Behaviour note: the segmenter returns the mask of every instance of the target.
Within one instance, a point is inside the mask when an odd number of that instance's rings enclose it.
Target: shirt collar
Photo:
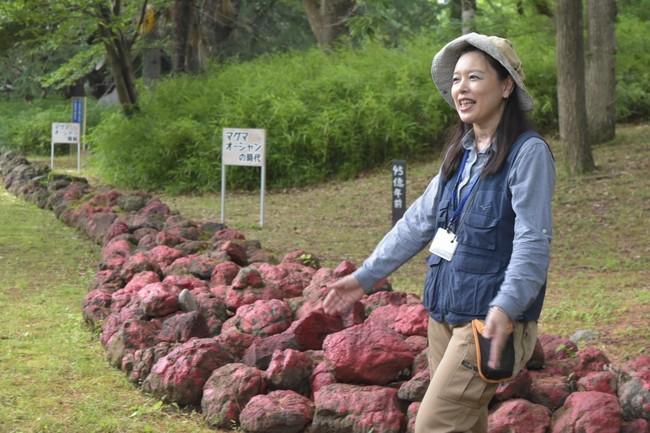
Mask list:
[[[461,139],[461,146],[466,150],[471,150],[476,151],[475,138],[474,132],[472,128],[470,128]],[[497,146],[496,140],[493,139],[491,146],[483,153],[495,154]]]

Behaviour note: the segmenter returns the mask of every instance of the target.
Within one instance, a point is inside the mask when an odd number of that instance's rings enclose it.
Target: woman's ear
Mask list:
[[[503,98],[507,99],[508,98],[509,98],[513,91],[514,91],[515,87],[514,79],[510,76],[508,76],[505,81],[505,84],[503,94]]]

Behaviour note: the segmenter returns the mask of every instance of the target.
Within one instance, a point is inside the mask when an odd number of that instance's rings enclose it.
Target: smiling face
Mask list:
[[[462,121],[473,125],[475,129],[479,129],[493,133],[497,127],[502,115],[506,100],[512,91],[514,84],[513,78],[509,76],[504,80],[500,79],[496,69],[490,64],[485,54],[479,51],[470,51],[461,55],[456,64],[453,77],[451,93],[458,113]]]

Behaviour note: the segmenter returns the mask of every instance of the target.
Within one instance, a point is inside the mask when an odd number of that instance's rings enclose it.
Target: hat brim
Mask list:
[[[503,65],[512,77],[516,85],[516,90],[518,94],[519,103],[521,110],[526,112],[534,110],[534,103],[523,82],[505,57],[491,40],[487,36],[474,33],[469,33],[458,38],[450,42],[441,49],[434,57],[432,62],[431,71],[432,79],[443,97],[455,109],[455,105],[451,93],[454,69],[462,51],[469,46],[474,46],[497,60],[502,65]]]

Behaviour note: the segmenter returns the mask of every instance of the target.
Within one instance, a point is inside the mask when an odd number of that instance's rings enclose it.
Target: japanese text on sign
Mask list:
[[[265,166],[265,129],[248,129],[224,128],[222,138],[222,164],[226,165],[247,166]]]
[[[78,143],[80,138],[80,125],[77,123],[52,123],[52,137],[51,139],[52,143]]]
[[[402,160],[394,160],[392,163],[392,221],[393,225],[400,219],[401,219],[404,214],[406,206],[406,162]]]

